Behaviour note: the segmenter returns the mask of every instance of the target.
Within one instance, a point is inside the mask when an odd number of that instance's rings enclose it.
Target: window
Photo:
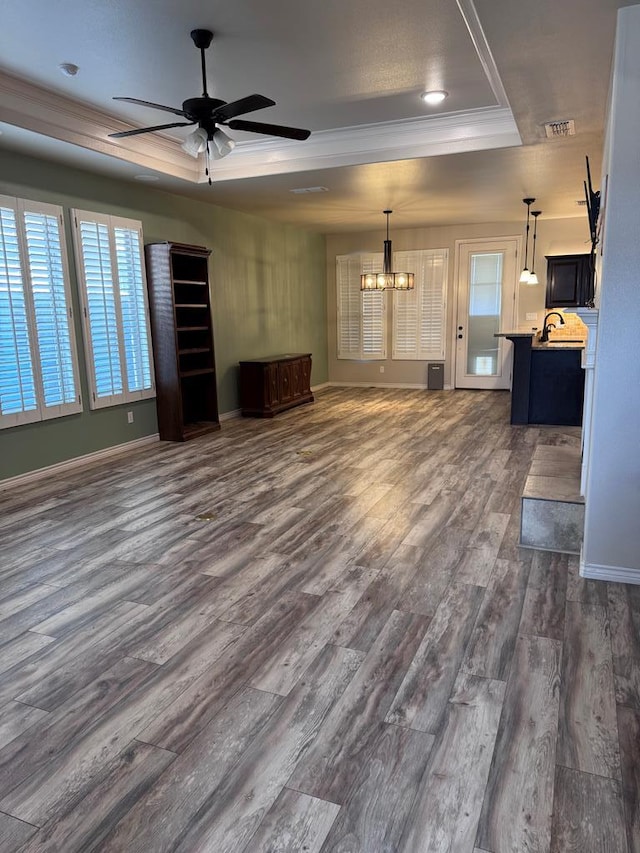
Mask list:
[[[80,394],[62,210],[59,206],[0,196],[0,429],[62,416],[83,411]]]
[[[415,290],[406,292],[393,292],[392,358],[400,360],[443,360],[445,355],[446,288],[447,283],[448,249],[402,251],[394,253],[394,269],[415,273]]]
[[[362,273],[379,271],[382,267],[382,254],[369,254],[365,255],[345,255],[336,257],[338,337],[338,359],[377,360],[386,358],[386,306],[384,292],[380,291],[362,292],[360,288],[360,277]]]
[[[82,300],[84,338],[91,392],[91,408],[95,409],[155,396],[152,366],[149,314],[145,283],[141,222],[74,209],[73,213],[77,268]]]

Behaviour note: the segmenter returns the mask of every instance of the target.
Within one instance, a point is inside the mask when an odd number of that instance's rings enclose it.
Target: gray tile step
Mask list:
[[[574,554],[579,554],[583,536],[584,520],[584,499],[580,492],[580,480],[581,458],[578,448],[539,445],[536,449],[522,495],[520,545],[527,548]]]

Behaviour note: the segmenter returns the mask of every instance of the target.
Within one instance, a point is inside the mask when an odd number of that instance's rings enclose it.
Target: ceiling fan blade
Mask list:
[[[110,138],[118,139],[161,130],[176,127],[192,126],[197,122],[180,122],[178,123],[172,123],[127,131],[120,132],[109,134]]]
[[[114,97],[112,99],[144,106],[172,113],[179,116],[187,117],[187,114],[182,109],[170,107],[138,99],[126,97]]]
[[[270,124],[240,120],[229,121],[227,126],[231,129],[243,130],[263,134],[277,136],[290,139],[301,140],[306,140],[310,135],[311,131],[302,129]]]
[[[217,122],[224,122],[236,116],[241,115],[275,105],[275,101],[258,94],[254,94],[244,98],[228,103],[214,110],[212,118]]]

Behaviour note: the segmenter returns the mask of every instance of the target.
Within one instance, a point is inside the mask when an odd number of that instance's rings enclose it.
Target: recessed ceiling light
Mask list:
[[[159,180],[159,176],[148,174],[139,174],[134,176],[136,180],[143,182],[155,182]]]
[[[429,104],[433,105],[438,104],[445,100],[448,96],[447,92],[443,90],[433,90],[431,91],[426,91],[421,94],[422,100]]]
[[[58,66],[62,74],[69,77],[75,77],[80,69],[76,64],[64,62]]]

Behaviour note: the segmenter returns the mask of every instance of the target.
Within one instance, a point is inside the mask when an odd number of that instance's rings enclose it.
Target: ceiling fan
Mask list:
[[[229,103],[209,96],[207,91],[205,51],[211,44],[213,32],[203,29],[194,29],[190,34],[195,46],[201,53],[201,60],[203,91],[202,96],[185,100],[180,108],[170,107],[134,98],[124,97],[114,97],[114,99],[149,107],[171,113],[187,120],[109,134],[110,138],[123,138],[178,127],[198,125],[196,129],[185,141],[182,146],[185,151],[195,157],[204,152],[207,157],[206,173],[211,184],[209,157],[219,159],[232,151],[236,143],[222,131],[221,127],[252,132],[296,140],[306,140],[310,134],[310,130],[239,119],[235,117],[276,105],[274,101],[262,95],[254,94]]]

